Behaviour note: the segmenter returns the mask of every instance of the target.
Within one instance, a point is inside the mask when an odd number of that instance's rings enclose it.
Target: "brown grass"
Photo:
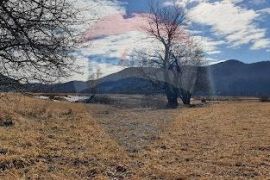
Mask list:
[[[264,178],[270,178],[270,172],[270,104],[239,102],[229,103],[225,103],[215,104],[209,107],[194,109],[184,109],[175,120],[169,126],[165,132],[161,135],[159,140],[150,145],[148,150],[143,152],[139,157],[143,159],[145,157],[152,160],[145,164],[146,170],[144,174],[146,176],[168,179],[175,179],[179,177],[192,178],[209,178],[220,179],[225,178],[229,179]]]
[[[11,114],[15,122],[14,127],[0,127],[0,145],[1,149],[7,151],[3,154],[0,154],[0,178],[15,179],[23,177],[29,178],[58,179],[73,179],[83,177],[105,176],[112,177],[116,177],[120,174],[115,171],[115,167],[123,165],[126,158],[122,150],[95,122],[87,112],[84,106],[79,104],[62,103],[33,99],[26,97],[17,96],[13,97],[9,96],[9,99],[5,101],[2,100],[0,105],[1,109],[1,114]]]
[[[18,95],[12,94],[0,98],[0,118],[11,117],[14,122],[13,126],[0,126],[0,179],[17,179],[21,178],[40,179],[145,179],[241,179],[253,178],[265,179],[270,177],[270,103],[250,102],[226,102],[211,104],[205,107],[189,108],[183,108],[172,110],[152,110],[143,108],[131,109],[124,109],[102,105],[91,105],[75,104],[64,102],[54,102],[47,100],[40,100]]]

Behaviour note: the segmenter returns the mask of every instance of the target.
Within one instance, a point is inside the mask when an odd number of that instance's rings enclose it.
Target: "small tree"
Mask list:
[[[93,101],[93,100],[98,92],[98,80],[102,75],[101,69],[99,67],[94,69],[92,65],[90,63],[90,67],[89,65],[88,70],[89,74],[88,79],[88,84],[90,88],[92,94],[90,98],[88,100],[89,102]]]
[[[21,82],[33,81],[52,82],[56,80],[60,77],[66,77],[70,75],[70,70],[73,70],[73,60],[71,53],[75,43],[75,36],[73,26],[77,21],[76,16],[78,12],[74,8],[68,1],[64,0],[2,0],[0,4],[0,76],[7,76]]]

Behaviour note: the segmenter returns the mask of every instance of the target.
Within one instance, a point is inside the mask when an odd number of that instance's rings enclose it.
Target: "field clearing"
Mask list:
[[[36,99],[24,96],[11,95],[0,98],[0,120],[10,119],[15,123],[10,126],[6,126],[0,122],[0,172],[0,179],[38,178],[43,179],[137,179],[245,179],[252,178],[265,179],[270,178],[270,103],[247,101],[220,102],[210,103],[204,106],[191,108],[183,107],[177,109],[127,108],[96,104],[87,105]]]

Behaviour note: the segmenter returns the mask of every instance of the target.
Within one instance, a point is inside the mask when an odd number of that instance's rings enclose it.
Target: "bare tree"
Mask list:
[[[191,95],[197,80],[197,67],[199,66],[203,56],[203,52],[198,43],[196,43],[186,29],[186,24],[185,11],[177,6],[163,7],[158,3],[151,2],[150,11],[148,18],[148,24],[145,28],[146,32],[160,44],[162,45],[156,49],[150,54],[144,51],[137,52],[137,57],[143,67],[151,67],[151,69],[147,68],[145,73],[149,75],[148,77],[151,81],[162,82],[168,102],[169,107],[178,107],[178,97],[180,97],[184,104],[190,104]]]
[[[88,85],[92,94],[88,100],[86,101],[91,102],[95,99],[96,94],[100,93],[98,91],[98,82],[99,78],[103,75],[102,74],[100,67],[98,67],[94,69],[92,65],[90,63],[90,67],[89,65],[88,70],[89,74],[88,79]]]
[[[74,60],[71,55],[75,42],[75,34],[74,25],[78,22],[76,16],[78,12],[68,0],[2,0],[0,3],[0,75],[9,77],[22,82],[34,81],[51,82],[55,81],[60,77],[66,77],[70,75],[70,70],[74,70]]]
[[[168,106],[172,107],[176,107],[178,105],[177,98],[177,89],[173,85],[172,79],[170,77],[170,70],[171,66],[172,52],[174,44],[178,42],[182,38],[184,33],[182,27],[184,26],[185,16],[184,11],[180,10],[176,6],[172,7],[161,7],[159,3],[152,2],[150,7],[150,11],[148,19],[148,26],[146,29],[149,35],[153,37],[161,43],[163,47],[157,54],[158,58],[151,58],[150,60],[161,68],[162,68],[163,72],[164,87],[168,102]]]

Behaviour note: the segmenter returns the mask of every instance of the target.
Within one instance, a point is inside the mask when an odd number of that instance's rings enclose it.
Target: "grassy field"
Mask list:
[[[265,179],[270,178],[270,103],[264,103],[252,101],[236,101],[230,102],[226,101],[210,103],[200,107],[187,108],[183,107],[177,109],[147,108],[134,107],[128,108],[103,105],[88,105],[37,99],[13,94],[13,95],[2,95],[0,101],[0,179],[114,179],[246,179],[250,178]]]

